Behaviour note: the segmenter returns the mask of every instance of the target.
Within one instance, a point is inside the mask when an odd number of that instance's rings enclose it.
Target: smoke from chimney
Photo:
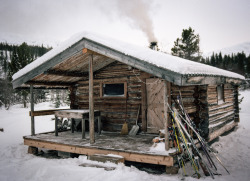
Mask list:
[[[156,38],[153,31],[153,24],[149,14],[150,8],[150,3],[148,0],[147,3],[143,0],[136,0],[132,1],[124,0],[117,0],[117,5],[121,16],[126,16],[124,17],[129,18],[129,22],[130,21],[132,26],[140,29],[144,32],[147,37],[149,43],[152,42],[156,42]]]

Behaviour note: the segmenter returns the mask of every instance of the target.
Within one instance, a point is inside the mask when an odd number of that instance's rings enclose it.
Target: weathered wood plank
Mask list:
[[[34,98],[33,85],[30,85],[30,100],[31,98],[30,102],[31,112],[34,112]],[[35,120],[34,116],[31,115],[31,135],[35,135]]]
[[[226,117],[234,115],[234,110],[233,110],[229,112],[227,111],[214,115],[216,116],[210,117],[209,116],[209,121],[212,122],[226,118]]]
[[[215,111],[217,110],[217,109],[229,107],[235,105],[232,103],[226,103],[218,105],[209,106],[209,111],[212,111],[210,112]]]
[[[141,85],[141,91],[142,107],[141,111],[142,113],[142,131],[146,132],[147,130],[147,100],[146,85],[146,78],[144,78],[142,79],[143,83]]]
[[[107,162],[116,163],[114,164],[123,163],[125,162],[125,159],[122,157],[115,157],[106,155],[94,154],[96,155],[92,155],[88,156],[88,160],[96,161],[105,163]]]
[[[210,142],[224,133],[232,129],[238,125],[238,123],[234,122],[233,123],[226,125],[225,126],[221,128],[209,135],[208,142]]]
[[[30,116],[39,116],[52,115],[56,112],[54,111],[63,110],[69,110],[67,109],[53,109],[49,110],[43,110],[35,111],[31,112],[30,110],[29,115]]]
[[[147,107],[148,105],[147,112],[147,124],[148,132],[154,133],[158,133],[159,131],[159,129],[164,129],[164,82],[156,78],[151,78],[146,80],[147,100]]]
[[[130,161],[147,163],[163,165],[169,166],[173,166],[174,160],[173,162],[173,157],[169,156],[155,155],[135,153],[130,152],[113,150],[101,149],[90,147],[78,146],[63,144],[56,143],[30,139],[24,138],[24,144],[30,146],[36,147],[38,148],[42,148],[54,150],[67,152],[81,154],[85,155],[104,154],[111,154],[123,156],[126,161]]]
[[[231,122],[234,122],[234,116],[230,116],[228,117],[227,117],[221,120],[216,122],[216,123],[211,124],[209,123],[210,124],[209,127],[209,134],[211,134],[215,131],[219,129],[227,124]]]
[[[240,121],[239,112],[239,102],[238,97],[239,91],[238,90],[238,86],[235,86],[234,91],[235,95],[234,93],[234,101],[235,115],[235,122],[239,122]]]
[[[171,98],[169,96],[168,90],[170,89],[167,87],[171,85],[166,81],[164,81],[164,93],[163,97],[164,101],[164,122],[165,138],[165,150],[168,151],[169,149],[169,138],[168,129],[169,121],[168,123],[169,119],[168,114],[169,110],[168,105],[169,100],[167,99]]]
[[[64,76],[77,77],[81,77],[88,76],[88,73],[87,72],[71,71],[62,71],[50,69],[50,70],[45,71],[45,74],[56,75]]]
[[[234,105],[230,106],[224,107],[217,107],[219,108],[212,110],[214,111],[209,111],[209,116],[212,117],[222,114],[226,112],[234,111]]]

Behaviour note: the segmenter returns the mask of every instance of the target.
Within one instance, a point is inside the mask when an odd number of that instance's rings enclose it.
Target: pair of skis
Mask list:
[[[200,175],[198,171],[198,167],[199,167],[198,163],[194,161],[194,159],[196,155],[198,156],[201,167],[203,170],[205,174],[206,175],[210,175],[214,180],[214,175],[213,173],[208,166],[204,160],[203,162],[203,158],[201,154],[195,144],[193,139],[187,131],[183,123],[182,122],[179,114],[175,107],[174,106],[172,110],[170,107],[170,111],[172,112],[172,116],[173,116],[179,132],[183,141],[184,145],[187,145],[188,140],[190,142],[192,147],[194,150],[194,154],[190,153],[189,149],[185,146],[185,148],[189,156],[189,160],[190,160],[195,172],[198,176],[199,179]],[[187,138],[187,139],[185,138],[186,136]],[[191,158],[190,156],[191,154]]]
[[[195,130],[195,125],[185,110],[183,104],[180,90],[179,92],[180,95],[178,99],[178,104],[180,108],[185,116],[185,120],[183,117],[182,119],[189,127],[194,132],[197,137],[200,144],[204,152],[207,156],[214,166],[216,170],[218,170],[217,169],[209,154],[210,153],[214,154],[213,155],[224,169],[226,170],[229,175],[230,173],[224,165],[218,156],[212,150],[208,144],[200,135],[197,130],[196,128]]]
[[[180,152],[180,146],[178,142],[178,137],[176,131],[177,129],[178,131],[181,139],[185,149],[186,149],[187,154],[193,168],[199,179],[200,176],[199,171],[199,165],[200,165],[204,172],[206,176],[211,176],[214,180],[214,174],[211,168],[213,168],[217,171],[217,168],[209,153],[212,153],[225,170],[230,174],[219,158],[212,150],[206,142],[200,135],[195,128],[195,125],[189,116],[186,112],[182,103],[181,94],[180,92],[180,97],[178,98],[177,103],[181,111],[183,116],[181,116],[175,107],[171,107],[167,104],[171,113],[173,118],[172,121],[173,126],[179,150]],[[187,125],[189,130],[193,130],[192,131],[196,136],[203,151],[210,165],[210,167],[207,165],[197,147],[192,137],[191,137],[182,121]],[[199,164],[198,164],[197,160],[194,155],[190,150],[188,146],[188,141],[190,142],[192,147],[199,159]],[[180,168],[181,166],[184,172],[185,172],[184,163],[183,163],[183,159],[180,159],[178,155],[178,161]],[[182,164],[181,164],[179,160],[181,160]]]

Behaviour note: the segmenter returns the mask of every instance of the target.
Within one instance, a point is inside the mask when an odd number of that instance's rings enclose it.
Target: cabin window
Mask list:
[[[127,87],[126,83],[102,83],[101,86],[101,97],[126,97],[127,89],[126,91]]]
[[[218,104],[220,104],[224,103],[224,86],[222,85],[218,85],[217,88],[217,92]]]

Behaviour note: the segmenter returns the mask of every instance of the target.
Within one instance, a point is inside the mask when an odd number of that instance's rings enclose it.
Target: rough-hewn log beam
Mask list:
[[[90,144],[91,144],[95,143],[94,122],[94,97],[93,92],[94,94],[93,87],[93,55],[92,53],[89,57],[89,130],[90,140]]]
[[[31,112],[30,110],[29,115],[31,116],[40,116],[51,115],[55,114],[55,111],[62,110],[68,110],[66,109],[53,109],[49,110],[43,110],[35,111]]]
[[[233,123],[226,125],[219,129],[215,131],[211,134],[209,135],[208,142],[210,142],[224,133],[231,130],[232,129],[239,124],[237,122],[233,122]]]
[[[35,87],[33,84],[33,89],[38,89],[39,90],[44,89],[42,90],[46,89],[44,90],[48,89],[46,90],[53,90],[51,89],[55,90],[60,89],[58,90],[63,90],[68,89],[68,85],[67,87],[57,87],[59,86],[55,87],[48,87],[44,85],[44,86]],[[17,87],[19,88],[15,88],[18,90],[30,90],[30,87]]]
[[[234,99],[235,113],[235,122],[240,122],[239,111],[239,105],[238,94],[239,96],[238,86],[235,86],[234,89]]]
[[[62,71],[52,70],[48,70],[44,72],[44,74],[48,74],[55,75],[63,76],[78,77],[83,77],[88,76],[88,72],[71,71]]]
[[[27,84],[37,85],[52,86],[64,86],[68,87],[73,85],[77,83],[75,82],[66,82],[58,81],[60,82],[56,81],[50,81],[52,82],[43,81],[28,81]]]
[[[168,105],[167,107],[168,103],[168,85],[167,81],[164,81],[164,97],[163,95],[164,101],[164,121],[165,137],[165,150],[168,151],[169,149],[169,141],[168,126]]]
[[[48,142],[46,141],[29,139],[24,137],[24,145],[33,146],[33,147],[42,148],[53,150],[63,151],[65,152],[81,154],[86,155],[103,154],[108,155],[106,154],[111,154],[123,156],[126,161],[140,162],[154,164],[169,166],[173,166],[174,162],[173,158],[172,156],[156,155],[141,153],[135,153],[124,150],[120,150],[104,149],[100,149],[92,147],[76,145],[71,145],[58,143]]]
[[[30,101],[31,113],[35,112],[34,111],[34,98],[33,85],[30,85],[30,98],[31,100]],[[32,136],[35,135],[35,124],[34,117],[32,114],[31,119],[31,134]]]
[[[195,75],[197,76],[183,76],[182,78],[181,85],[214,85],[230,83],[231,84],[236,84],[236,85],[241,83],[242,81],[243,80],[229,78],[221,76],[215,76],[199,75],[201,76]]]

